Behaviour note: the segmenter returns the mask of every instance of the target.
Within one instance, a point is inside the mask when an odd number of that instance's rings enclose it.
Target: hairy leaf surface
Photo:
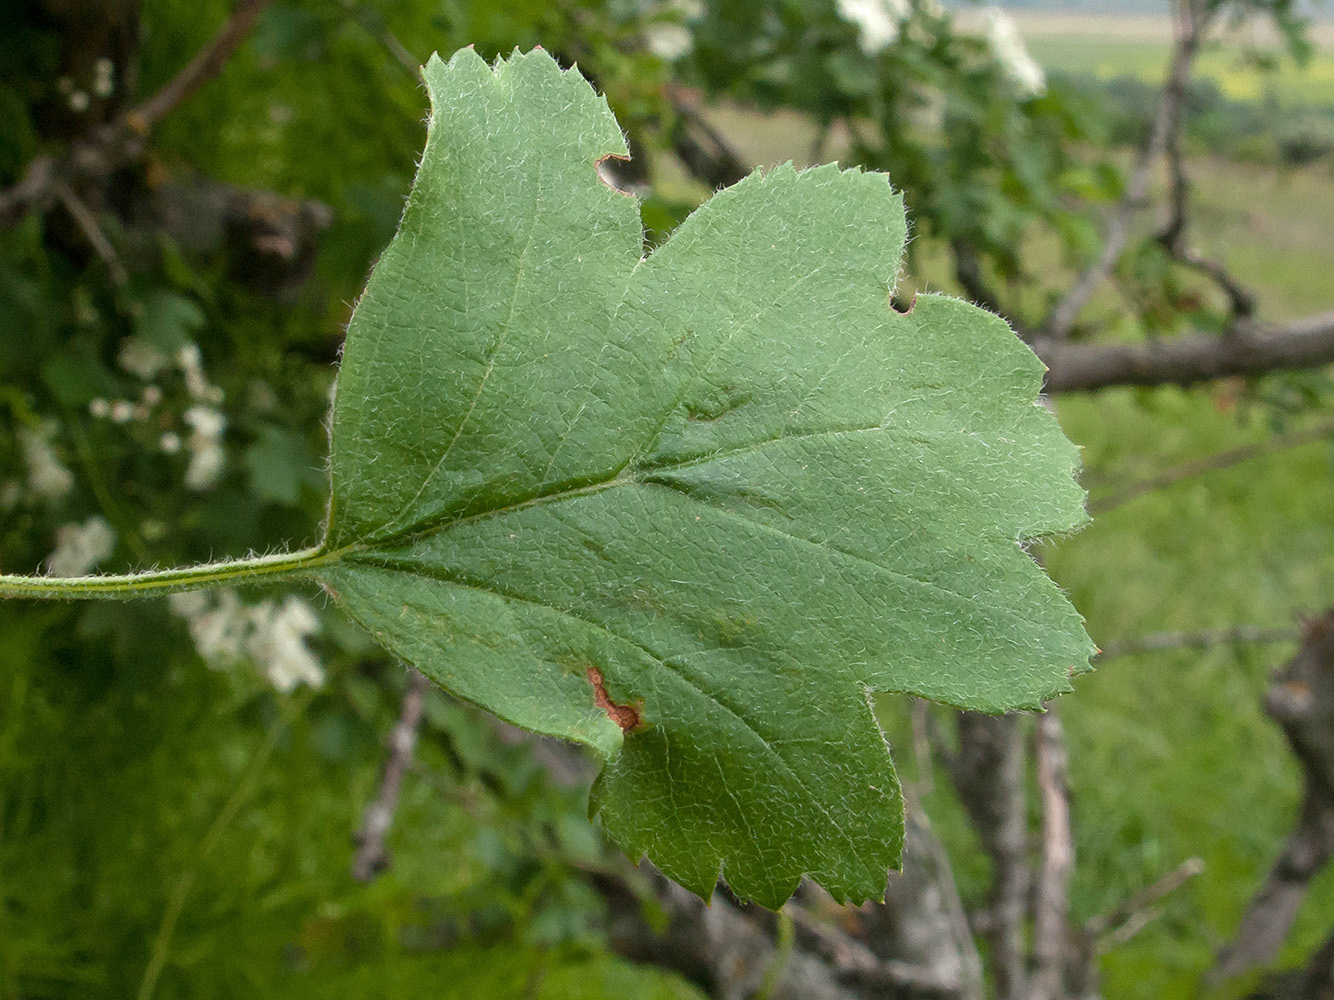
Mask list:
[[[656,252],[644,259],[637,203],[600,180],[599,161],[628,153],[613,115],[589,85],[539,50],[489,66],[468,49],[425,68],[433,109],[424,156],[397,236],[376,267],[349,329],[332,421],[333,496],[322,581],[344,609],[386,646],[449,690],[522,727],[589,744],[607,760],[590,804],[617,843],[707,897],[721,871],[736,894],[775,907],[807,872],[839,898],[879,898],[901,851],[903,805],[889,752],[870,707],[870,691],[906,692],[983,711],[1029,708],[1066,689],[1092,649],[1077,614],[1019,544],[1084,522],[1075,451],[1037,400],[1043,366],[1001,320],[957,299],[921,295],[907,314],[893,311],[889,297],[906,236],[903,206],[884,175],[825,168],[757,173],[708,201]]]

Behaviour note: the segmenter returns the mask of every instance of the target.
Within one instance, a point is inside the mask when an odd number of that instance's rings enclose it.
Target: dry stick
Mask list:
[[[1029,1000],[1058,1000],[1065,996],[1065,972],[1067,964],[1069,885],[1074,863],[1075,851],[1071,824],[1068,779],[1068,757],[1061,722],[1053,706],[1035,719],[1035,768],[1038,793],[1042,809],[1040,863],[1035,877],[1033,899],[1033,967],[1028,995]]]
[[[1107,642],[1095,658],[1100,662],[1122,656],[1181,648],[1205,648],[1218,645],[1245,643],[1261,644],[1290,642],[1300,638],[1300,631],[1295,628],[1278,629],[1239,625],[1223,629],[1194,632],[1166,632],[1152,633],[1131,639]]]
[[[1221,951],[1207,981],[1214,984],[1272,962],[1282,945],[1306,895],[1310,882],[1334,856],[1334,608],[1305,627],[1301,648],[1276,675],[1266,698],[1267,713],[1279,722],[1303,771],[1305,794],[1299,818],[1281,854],[1247,908],[1233,941]]]
[[[82,181],[105,176],[142,156],[149,131],[167,114],[220,71],[255,24],[257,17],[272,0],[242,0],[216,35],[170,81],[148,99],[75,142],[64,157],[39,156],[30,162],[20,182],[0,193],[0,231],[12,227],[33,210],[43,209],[59,197],[60,186],[77,191]]]
[[[404,775],[411,766],[429,683],[420,671],[412,668],[402,700],[399,717],[389,738],[389,751],[378,793],[366,809],[361,827],[355,837],[358,848],[352,867],[352,875],[357,881],[368,882],[389,865],[389,853],[385,844],[385,838],[392,824]]]
[[[1273,436],[1267,440],[1237,447],[1181,464],[1091,500],[1089,504],[1089,513],[1101,513],[1115,508],[1144,495],[1207,472],[1225,469],[1247,461],[1321,441],[1334,435],[1334,419],[1313,427]]]

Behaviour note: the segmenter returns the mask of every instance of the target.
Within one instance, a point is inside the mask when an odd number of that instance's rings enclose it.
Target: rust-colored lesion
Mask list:
[[[609,718],[626,733],[641,727],[643,723],[640,712],[635,706],[619,704],[611,700],[606,689],[603,675],[599,669],[590,665],[586,672],[589,681],[593,686],[595,704],[606,712]]]

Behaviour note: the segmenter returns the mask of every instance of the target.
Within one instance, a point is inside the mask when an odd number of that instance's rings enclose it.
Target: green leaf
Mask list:
[[[590,805],[615,841],[705,897],[722,872],[737,895],[777,907],[807,872],[839,899],[879,898],[901,852],[903,800],[869,692],[906,692],[983,711],[1038,707],[1085,667],[1092,647],[1075,612],[1018,541],[1075,527],[1085,521],[1075,450],[1037,399],[1043,366],[998,318],[947,296],[921,295],[909,313],[894,312],[889,297],[906,236],[903,205],[883,175],[826,168],[757,173],[712,198],[645,260],[637,204],[599,179],[598,162],[628,152],[613,115],[585,81],[540,50],[489,66],[468,49],[425,68],[433,109],[424,156],[397,236],[376,267],[349,329],[332,421],[333,501],[321,580],[343,608],[391,650],[452,692],[528,729],[589,744],[607,760]]]

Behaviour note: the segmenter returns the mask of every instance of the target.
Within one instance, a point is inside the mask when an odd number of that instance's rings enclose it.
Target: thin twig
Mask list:
[[[959,749],[951,761],[950,772],[957,794],[994,866],[985,934],[989,939],[998,1000],[1025,996],[1027,979],[1025,964],[1028,910],[1027,903],[1031,874],[1028,859],[1028,832],[1025,782],[1026,762],[1020,715],[992,716],[963,711],[958,715]]]
[[[411,669],[403,697],[399,716],[389,739],[389,751],[378,793],[365,810],[361,827],[355,836],[358,847],[352,866],[352,875],[357,881],[368,882],[388,866],[390,856],[384,840],[392,824],[404,775],[411,766],[423,713],[425,696],[430,683],[420,671]]]
[[[1089,504],[1089,513],[1101,513],[1118,507],[1148,493],[1157,491],[1184,480],[1209,472],[1225,469],[1248,461],[1317,442],[1334,436],[1334,419],[1313,427],[1273,436],[1263,441],[1236,447],[1178,465],[1091,500]]]
[[[1193,857],[1187,859],[1171,871],[1150,885],[1136,892],[1107,913],[1090,918],[1084,923],[1083,931],[1093,942],[1112,936],[1107,943],[1122,943],[1134,935],[1125,930],[1133,926],[1137,932],[1149,922],[1140,918],[1145,914],[1152,913],[1156,918],[1161,912],[1153,909],[1159,902],[1205,870],[1205,865],[1201,858]]]
[[[1334,858],[1334,608],[1304,626],[1301,647],[1274,676],[1266,697],[1266,713],[1280,725],[1302,770],[1305,792],[1299,814],[1278,858],[1249,902],[1232,941],[1223,948],[1205,981],[1210,986],[1274,962],[1307,895],[1312,881]]]
[[[1115,267],[1128,243],[1134,218],[1146,204],[1153,165],[1168,146],[1172,135],[1181,126],[1181,113],[1194,60],[1212,17],[1212,9],[1198,0],[1180,0],[1176,10],[1174,45],[1167,75],[1148,137],[1137,157],[1124,195],[1109,216],[1102,248],[1094,262],[1088,266],[1054,308],[1045,326],[1044,337],[1057,342],[1069,336],[1078,314]]]
[[[1106,643],[1096,658],[1100,662],[1122,656],[1181,648],[1205,648],[1218,645],[1245,643],[1263,644],[1296,641],[1302,636],[1298,628],[1271,629],[1241,625],[1224,629],[1193,632],[1176,632],[1168,631],[1150,634],[1130,639]]]
[[[209,42],[172,79],[149,98],[127,113],[126,120],[136,131],[147,132],[163,117],[198,90],[200,86],[217,75],[252,29],[259,15],[272,0],[241,0],[234,9],[228,20]]]
[[[64,183],[57,183],[54,189],[55,196],[61,202],[104,264],[113,283],[120,287],[128,283],[129,277],[115,249],[99,224],[94,214],[82,200]]]
[[[1191,185],[1184,156],[1182,128],[1178,127],[1171,130],[1163,153],[1169,172],[1169,216],[1156,238],[1174,260],[1205,275],[1224,293],[1228,300],[1232,328],[1239,321],[1250,319],[1256,311],[1256,296],[1234,277],[1222,263],[1208,258],[1189,246],[1187,239]]]

